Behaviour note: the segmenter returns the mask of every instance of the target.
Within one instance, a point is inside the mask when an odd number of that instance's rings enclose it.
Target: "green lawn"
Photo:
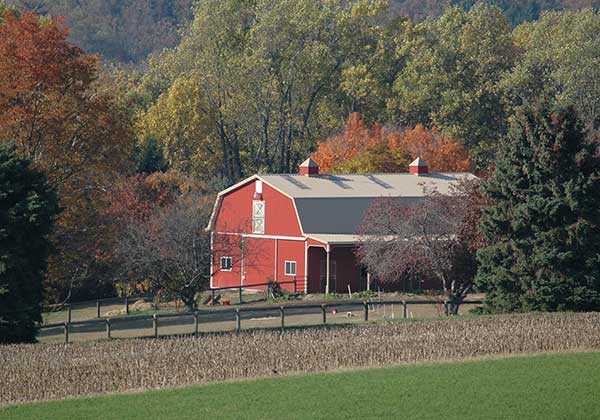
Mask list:
[[[180,389],[10,407],[0,412],[0,419],[79,419],[122,419],[126,420],[175,419],[430,419],[600,419],[600,353],[574,353],[493,360],[402,367],[218,384]]]

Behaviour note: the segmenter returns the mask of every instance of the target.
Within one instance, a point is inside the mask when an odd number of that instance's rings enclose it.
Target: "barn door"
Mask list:
[[[336,267],[337,269],[336,261],[330,259],[330,292],[333,293],[337,291],[337,278],[336,271],[337,273]],[[326,288],[326,259],[321,259],[320,262],[320,292],[325,294]]]

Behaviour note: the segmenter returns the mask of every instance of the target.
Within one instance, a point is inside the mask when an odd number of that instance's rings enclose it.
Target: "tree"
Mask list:
[[[209,177],[220,170],[221,155],[222,151],[216,144],[216,138],[211,122],[203,109],[205,102],[198,77],[192,76],[178,79],[158,99],[138,121],[138,135],[145,144],[151,144],[152,139],[162,147],[166,159],[170,166],[180,171],[199,178]]]
[[[57,196],[43,172],[33,169],[29,161],[18,158],[13,147],[0,143],[0,343],[29,342],[35,341],[36,332],[36,323],[41,322],[42,297],[42,281],[46,270],[47,260],[51,247],[49,238],[55,218],[59,211]]]
[[[244,2],[239,0],[199,2],[191,29],[175,50],[165,52],[159,59],[153,60],[149,74],[142,82],[153,96],[167,96],[156,109],[150,109],[147,118],[154,119],[161,110],[163,122],[168,118],[168,134],[156,136],[172,140],[165,150],[169,156],[189,167],[217,161],[219,173],[231,183],[252,172],[291,172],[313,147],[317,138],[324,138],[332,127],[336,127],[356,108],[365,107],[371,112],[381,101],[375,92],[386,82],[378,79],[361,84],[361,77],[369,78],[375,68],[390,68],[391,53],[378,42],[394,38],[391,33],[383,34],[384,30],[376,21],[385,11],[382,2],[335,0],[327,3],[302,0]],[[160,125],[146,124],[150,129],[143,134],[152,135]],[[177,103],[189,103],[195,106],[176,110]]]
[[[121,258],[127,275],[137,278],[147,278],[151,280],[152,289],[170,298],[180,298],[191,311],[197,309],[196,294],[205,287],[210,277],[210,265],[211,259],[210,236],[205,230],[211,213],[213,201],[211,197],[190,193],[181,196],[171,205],[156,211],[145,221],[129,224],[119,247]]]
[[[136,167],[134,172],[144,174],[150,174],[156,172],[165,172],[170,168],[164,158],[163,149],[163,145],[155,137],[148,137],[141,144],[137,144],[134,149],[133,158]]]
[[[128,157],[132,149],[133,135],[129,112],[119,105],[109,91],[98,83],[98,59],[84,54],[82,50],[67,41],[68,32],[59,19],[41,19],[31,13],[15,14],[9,12],[4,15],[4,21],[0,28],[0,139],[13,139],[19,156],[31,161],[33,166],[44,171],[57,191],[64,211],[59,218],[52,238],[59,251],[49,260],[48,297],[52,300],[65,300],[72,285],[94,276],[94,243],[104,234],[96,222],[104,190],[129,166]]]
[[[478,252],[479,266],[476,282],[479,288],[487,293],[486,304],[493,311],[556,310],[598,310],[600,306],[600,202],[600,160],[597,154],[597,147],[588,140],[572,107],[557,109],[542,104],[521,110],[514,121],[507,141],[503,143],[492,178],[483,184],[485,194],[494,204],[482,214],[481,229],[489,245]]]
[[[370,129],[366,127],[363,116],[359,113],[352,113],[349,118],[341,134],[329,137],[326,141],[318,143],[318,147],[316,152],[312,154],[312,158],[320,165],[320,171],[326,173],[334,171],[337,166],[346,162],[351,161],[361,153],[371,148],[386,146],[390,140],[388,135],[384,129],[377,125]]]
[[[499,8],[482,5],[476,5],[468,13],[458,8],[448,8],[439,19],[426,21],[408,28],[403,42],[398,45],[397,54],[406,59],[406,65],[399,71],[393,87],[395,95],[389,102],[389,109],[396,124],[413,126],[423,124],[428,127],[436,127],[455,138],[469,151],[476,166],[482,170],[490,161],[497,140],[506,130],[506,116],[498,83],[504,73],[511,69],[518,55],[511,36],[511,27]]]
[[[187,177],[173,170],[164,173],[160,172],[149,174],[138,174],[120,179],[107,191],[103,199],[108,205],[99,212],[97,223],[104,226],[104,234],[95,244],[94,255],[98,264],[108,267],[106,275],[102,280],[109,286],[118,290],[130,289],[140,278],[131,278],[122,270],[124,253],[119,252],[119,245],[125,238],[130,227],[144,224],[158,211],[172,205],[184,191],[188,190],[190,181]]]
[[[390,131],[375,123],[371,129],[366,128],[362,115],[358,113],[353,113],[348,120],[343,132],[338,135],[329,137],[326,141],[318,143],[318,150],[312,154],[312,158],[319,163],[321,172],[336,173],[384,173],[407,172],[409,163],[417,157],[424,158],[432,172],[466,172],[470,170],[471,164],[468,154],[464,147],[449,136],[441,134],[436,128],[428,129],[422,125],[418,125],[413,129]]]
[[[598,36],[600,29],[600,14],[591,8],[577,12],[555,12],[544,14],[540,21],[531,24],[523,25],[516,29],[514,35],[515,42],[519,48],[523,50],[523,55],[509,74],[503,78],[501,86],[506,95],[509,106],[514,107],[533,104],[540,97],[551,98],[559,106],[574,106],[589,133],[595,135],[600,134],[600,86],[597,82],[600,78],[600,40]]]
[[[477,181],[464,179],[450,195],[443,195],[434,190],[426,190],[425,197],[416,201],[403,198],[382,198],[375,200],[365,215],[359,231],[360,243],[357,249],[357,255],[362,264],[374,275],[379,282],[392,284],[408,274],[430,277],[437,280],[446,297],[450,301],[449,310],[450,314],[457,314],[460,305],[472,287],[477,267],[475,259],[475,252],[480,243],[475,232],[480,210],[478,204]]]
[[[432,172],[467,172],[471,170],[471,162],[467,150],[460,143],[449,136],[441,133],[435,127],[428,129],[420,124],[413,129],[408,129],[402,132],[397,147],[405,151],[406,154],[414,158],[419,157],[423,158]]]

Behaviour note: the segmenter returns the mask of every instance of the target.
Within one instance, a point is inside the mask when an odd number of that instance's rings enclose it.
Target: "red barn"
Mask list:
[[[211,287],[246,286],[273,281],[280,282],[297,281],[297,290],[305,293],[330,292],[353,292],[368,289],[369,276],[356,260],[353,250],[357,241],[356,232],[365,212],[375,198],[389,196],[417,199],[424,196],[423,185],[431,185],[441,193],[448,193],[450,187],[464,177],[474,177],[465,173],[428,173],[426,164],[418,158],[411,164],[409,173],[332,175],[319,173],[318,165],[309,158],[300,167],[299,174],[254,175],[219,193],[208,228],[211,233],[213,247]],[[294,285],[285,285],[290,291]]]

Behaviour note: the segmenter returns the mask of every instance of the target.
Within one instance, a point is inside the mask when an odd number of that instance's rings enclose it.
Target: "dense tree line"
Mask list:
[[[193,8],[195,0],[17,0],[6,0],[11,4],[43,15],[64,16],[71,31],[70,40],[91,54],[100,54],[110,61],[137,65],[143,63],[150,54],[175,46],[180,40],[179,32],[190,24],[193,18]],[[467,10],[478,3],[482,3],[499,7],[504,13],[511,24],[515,26],[524,22],[538,20],[544,11],[563,10],[575,10],[586,7],[600,7],[600,2],[593,0],[584,1],[560,0],[391,0],[384,19],[406,17],[417,23],[426,19],[441,16],[448,7],[457,6]]]

